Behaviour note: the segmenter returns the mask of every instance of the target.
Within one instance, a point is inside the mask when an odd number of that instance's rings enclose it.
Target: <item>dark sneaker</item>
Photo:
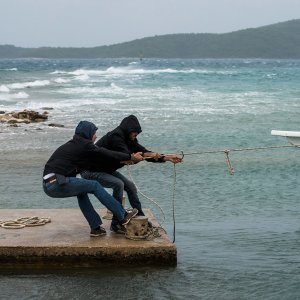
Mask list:
[[[148,228],[153,228],[153,226],[152,222],[148,221]]]
[[[145,216],[144,212],[141,210],[139,210],[137,216]]]
[[[134,209],[131,210],[133,211],[127,212],[125,214],[125,218],[120,222],[123,226],[129,223],[131,219],[137,215],[138,211],[138,210],[134,208]]]
[[[99,228],[93,229],[91,230],[90,235],[91,237],[95,237],[99,236],[106,235],[106,230],[101,226],[97,227]]]
[[[118,234],[126,234],[126,228],[124,226],[117,224],[111,224],[110,229],[112,231]]]

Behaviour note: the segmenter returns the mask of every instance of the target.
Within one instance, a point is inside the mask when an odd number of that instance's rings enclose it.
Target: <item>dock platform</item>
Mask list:
[[[9,268],[17,266],[26,267],[95,267],[105,264],[157,265],[176,265],[177,259],[177,250],[175,245],[169,239],[166,233],[160,231],[161,236],[150,240],[131,240],[122,235],[111,232],[109,228],[111,220],[103,219],[103,225],[107,231],[107,235],[98,237],[90,237],[89,232],[89,227],[79,209],[0,209],[0,221],[15,220],[19,218],[36,216],[40,218],[46,217],[51,218],[51,222],[41,226],[31,227],[27,227],[20,229],[10,229],[0,228],[0,268],[6,267]],[[145,214],[154,225],[157,225],[155,218],[149,209],[145,209]],[[101,217],[107,213],[106,208],[97,210]]]

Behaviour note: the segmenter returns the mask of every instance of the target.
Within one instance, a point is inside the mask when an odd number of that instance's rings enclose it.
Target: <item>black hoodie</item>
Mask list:
[[[90,159],[93,155],[106,159],[113,159],[119,161],[131,159],[129,154],[109,150],[102,147],[98,147],[92,142],[92,138],[98,128],[93,123],[86,121],[81,121],[76,128],[73,139],[59,147],[52,155],[46,164],[43,175],[46,175],[50,173],[55,173],[70,177],[74,177],[78,173],[83,170],[88,168],[91,162]]]
[[[139,144],[137,139],[130,140],[130,133],[135,132],[139,133],[143,131],[142,130],[139,122],[136,116],[130,115],[122,120],[119,126],[114,129],[97,141],[96,145],[99,147],[103,147],[111,150],[118,151],[128,154],[139,152],[145,153],[146,152],[152,152]],[[104,172],[111,173],[124,166],[123,164],[120,164],[120,162],[114,159],[105,159],[97,158],[93,161],[95,162],[89,169],[90,171],[99,172]]]
[[[140,124],[136,116],[130,115],[122,120],[119,126],[113,130],[109,132],[99,140],[97,141],[96,145],[100,147],[104,147],[108,149],[130,154],[138,152],[151,152],[139,144],[137,139],[130,140],[130,133],[134,132],[141,133],[142,131]]]

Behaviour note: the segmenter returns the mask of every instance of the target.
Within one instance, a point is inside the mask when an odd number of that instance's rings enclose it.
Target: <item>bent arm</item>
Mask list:
[[[145,160],[149,162],[160,162],[160,163],[164,162],[169,161],[175,164],[178,163],[182,162],[182,158],[176,155],[168,154],[170,155],[165,155],[153,152],[149,153],[144,153]]]
[[[127,160],[131,158],[131,155],[127,153],[120,152],[107,149],[103,147],[99,147],[95,152],[98,154],[107,158],[110,158],[115,159],[121,161]]]
[[[103,157],[104,158],[114,159],[120,161],[129,160],[131,159],[131,155],[130,154],[117,151],[110,150],[106,148],[102,147],[99,147],[93,144],[91,144],[88,150],[91,154]]]

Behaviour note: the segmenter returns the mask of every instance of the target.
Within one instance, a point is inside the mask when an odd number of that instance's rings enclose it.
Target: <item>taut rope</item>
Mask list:
[[[282,145],[280,146],[273,146],[261,147],[243,148],[219,150],[200,151],[198,152],[180,152],[182,153],[186,156],[187,155],[208,154],[213,153],[222,153],[226,151],[230,152],[241,151],[246,151],[259,150],[276,149],[283,148],[300,147],[300,145]]]
[[[174,177],[173,184],[173,189],[172,200],[174,201],[172,201],[173,223],[173,243],[175,243],[175,231],[176,233],[175,228],[176,228],[175,215],[175,200],[176,184],[176,165],[174,162],[173,167],[173,175],[174,173],[173,179]]]
[[[181,155],[183,156],[194,155],[213,154],[218,153],[224,153],[226,162],[227,164],[229,174],[232,175],[234,174],[234,169],[232,166],[229,155],[231,151],[232,152],[250,151],[261,150],[265,150],[276,149],[285,148],[300,147],[300,145],[283,145],[281,146],[273,146],[263,147],[243,148],[232,149],[218,150],[203,151],[195,152],[185,152],[181,151]]]
[[[195,155],[211,154],[220,153],[224,153],[227,166],[230,175],[234,175],[234,169],[231,163],[229,156],[230,152],[253,151],[260,150],[265,150],[285,148],[300,147],[300,145],[284,145],[280,146],[257,147],[247,148],[238,148],[234,149],[214,150],[205,151],[191,152],[185,152],[181,151],[180,155],[184,158],[184,156]],[[164,230],[161,225],[165,220],[165,215],[162,208],[155,201],[144,194],[139,188],[133,179],[130,170],[129,165],[127,165],[128,173],[131,180],[136,187],[138,192],[144,197],[156,205],[160,210],[164,220],[160,223],[159,221],[159,227],[153,229],[148,231],[147,235],[140,237],[127,237],[135,240],[148,239],[151,235],[154,237],[159,236],[158,230],[160,229]],[[173,179],[174,177],[173,184],[172,204],[173,222],[173,244],[175,241],[176,230],[175,211],[175,203],[176,181],[176,166],[174,163],[173,174]]]

